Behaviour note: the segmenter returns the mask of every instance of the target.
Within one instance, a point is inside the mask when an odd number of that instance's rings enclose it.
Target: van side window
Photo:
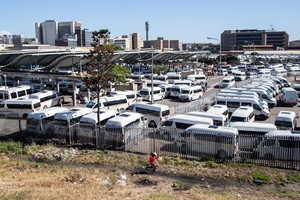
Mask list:
[[[186,129],[192,125],[192,124],[177,122],[175,122],[176,128],[182,129]]]
[[[226,105],[226,102],[224,101],[217,101],[217,103],[215,104]]]
[[[227,106],[231,108],[239,108],[240,106],[240,102],[227,102]]]
[[[253,108],[254,110],[258,110],[261,111],[262,110],[257,104],[253,104]]]
[[[172,120],[168,120],[164,122],[163,122],[161,126],[172,126],[173,122]]]
[[[247,106],[251,107],[253,105],[251,103],[247,102],[243,102],[242,101],[241,106]]]
[[[299,144],[300,146],[300,141],[286,140],[279,140],[279,143],[280,147],[287,148],[298,148],[300,147]]]

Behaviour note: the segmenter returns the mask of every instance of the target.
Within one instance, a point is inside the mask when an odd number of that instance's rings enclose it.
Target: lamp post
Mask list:
[[[151,46],[151,66],[152,64],[151,69],[151,103],[153,104],[154,101],[153,96],[153,46]]]
[[[244,41],[245,43],[249,43],[253,45],[253,51],[254,49],[253,56],[253,67],[255,64],[255,43],[250,41]]]
[[[4,77],[5,89],[7,89],[7,79],[6,81],[7,75],[5,74],[2,76]]]
[[[206,38],[210,40],[215,40],[220,42],[219,58],[219,67],[218,71],[219,75],[219,90],[220,92],[221,78],[221,70],[222,66],[221,57],[221,53],[222,45],[220,40],[215,38],[209,37]]]

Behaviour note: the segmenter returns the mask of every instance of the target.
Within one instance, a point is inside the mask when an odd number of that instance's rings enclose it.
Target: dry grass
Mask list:
[[[34,147],[25,155],[0,154],[0,199],[82,199],[86,200],[93,199],[150,199],[154,200],[187,199],[269,199],[300,198],[299,172],[284,170],[273,169],[251,166],[244,166],[220,164],[213,164],[214,167],[210,167],[204,162],[189,161],[178,158],[173,158],[165,157],[158,162],[158,174],[154,175],[130,175],[136,169],[146,165],[148,159],[148,155],[141,155],[110,151],[80,151],[77,157],[70,157],[65,161],[54,161],[43,163],[34,161],[34,152],[41,148]],[[287,186],[291,179],[296,185],[292,188],[285,187],[281,192],[275,192],[277,184],[267,185],[262,188],[251,183],[251,177],[253,173],[264,172],[270,175],[270,183],[278,181],[276,183],[284,182]],[[149,186],[137,184],[142,179],[148,179],[158,184]],[[126,175],[126,185],[123,186],[118,183],[121,173]],[[239,184],[238,179],[248,183],[244,186]],[[295,179],[283,177],[297,177]],[[108,184],[102,184],[108,180]],[[170,178],[168,174],[172,175]],[[193,184],[188,183],[192,181]]]

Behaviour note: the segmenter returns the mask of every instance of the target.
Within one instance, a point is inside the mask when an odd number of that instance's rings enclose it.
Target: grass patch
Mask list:
[[[205,166],[209,168],[216,168],[219,166],[213,161],[207,161]]]
[[[172,186],[174,190],[177,190],[181,191],[186,190],[190,190],[192,188],[192,184],[179,181],[176,181],[175,183],[174,181]]]
[[[15,191],[13,192],[1,192],[0,197],[0,199],[7,200],[30,200],[34,199],[33,196],[32,196],[30,191],[23,191],[17,192],[19,191]]]
[[[287,181],[290,183],[295,183],[300,182],[300,172],[298,172],[294,171],[296,172],[291,172],[291,173],[287,175]]]
[[[166,194],[152,194],[148,197],[150,197],[150,199],[157,200],[171,200],[176,199],[174,196]]]
[[[0,142],[0,153],[4,153],[9,154],[9,153],[22,154],[24,152],[23,145],[19,142],[10,141],[6,141],[4,142]]]
[[[259,180],[264,182],[265,183],[269,182],[270,180],[270,175],[267,174],[262,172],[256,172],[252,173],[252,179],[255,180]]]

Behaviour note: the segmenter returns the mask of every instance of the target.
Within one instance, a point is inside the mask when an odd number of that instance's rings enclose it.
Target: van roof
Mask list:
[[[117,126],[121,127],[125,126],[133,121],[138,119],[142,117],[144,115],[137,113],[129,112],[125,112],[121,114],[110,119],[106,122],[106,126]]]
[[[28,117],[26,118],[29,119],[44,119],[44,118],[53,116],[57,113],[62,112],[64,112],[70,109],[68,109],[64,107],[52,107],[45,109],[34,112],[29,113]]]
[[[62,120],[68,120],[82,116],[86,115],[87,114],[92,112],[92,109],[91,108],[83,107],[74,107],[69,110],[55,114],[55,119]]]
[[[223,134],[230,135],[235,134],[233,135],[238,135],[238,130],[236,128],[221,126],[212,125],[200,124],[196,124],[187,128],[185,131],[191,131],[195,133],[203,134],[203,132],[207,133],[210,132],[214,134],[218,134],[222,133]]]
[[[253,111],[254,113],[254,109],[251,107],[243,106],[241,106],[235,110],[232,114],[232,116],[247,116],[251,114]]]
[[[187,113],[186,114],[186,115],[197,116],[203,117],[207,118],[218,119],[222,118],[224,121],[226,118],[224,115],[220,114],[215,114],[206,112],[192,111]]]
[[[147,108],[162,110],[169,110],[169,106],[167,105],[155,103],[147,102],[137,102],[132,104],[132,105],[136,106],[134,105],[141,106]]]
[[[292,119],[296,117],[296,113],[293,111],[280,111],[276,117],[276,119],[274,120],[281,118],[292,118]]]
[[[174,120],[179,122],[183,122],[198,123],[209,124],[213,124],[213,120],[209,118],[201,117],[197,117],[189,115],[181,114],[177,114],[175,115],[174,115],[169,118],[168,117],[168,121],[170,120],[174,121]]]
[[[271,131],[265,134],[265,136],[287,136],[296,137],[300,139],[300,133],[299,131],[283,130],[274,130],[276,131]]]
[[[239,130],[245,130],[243,131],[253,130],[251,131],[255,130],[259,132],[267,132],[275,130],[277,130],[277,128],[274,124],[270,123],[266,123],[248,122],[232,122],[231,125],[231,127],[237,128]]]
[[[84,116],[80,119],[80,122],[89,123],[95,124],[98,123],[98,112],[96,111],[91,113],[90,113]],[[108,118],[113,117],[111,116],[115,116],[119,113],[117,112],[119,111],[115,110],[101,109],[99,112],[100,114],[100,121],[105,120]]]

